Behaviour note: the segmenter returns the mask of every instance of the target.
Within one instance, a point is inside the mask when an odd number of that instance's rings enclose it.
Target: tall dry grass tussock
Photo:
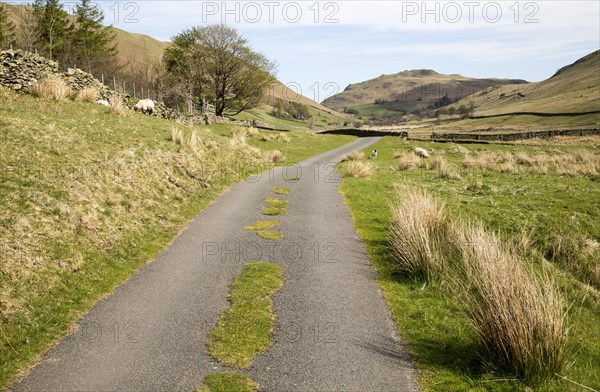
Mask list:
[[[422,160],[417,156],[412,153],[399,153],[394,155],[397,161],[398,170],[402,171],[414,168],[420,166]]]
[[[562,266],[563,268],[577,276],[580,280],[597,288],[600,289],[600,244],[595,240],[584,235],[570,234],[558,234],[549,239],[545,247],[544,256],[549,260]]]
[[[77,101],[90,102],[94,102],[98,99],[100,95],[98,89],[94,87],[88,86],[89,87],[85,87],[80,90],[73,93],[73,100]]]
[[[131,116],[132,112],[124,103],[122,99],[118,97],[112,97],[109,101],[109,109],[110,113],[121,116],[126,117],[127,117]]]
[[[176,127],[171,127],[171,131],[170,135],[171,141],[175,142],[175,143],[183,146],[185,144],[183,131],[180,128]]]
[[[526,172],[536,174],[545,174],[552,173],[560,175],[576,176],[579,175],[596,175],[600,174],[600,155],[585,151],[577,151],[569,153],[558,153],[554,154],[544,153],[537,153],[533,154],[525,151],[517,151],[512,153],[505,152],[501,153],[495,152],[483,152],[477,155],[465,154],[463,160],[463,165],[468,168],[474,168],[491,171],[497,171],[507,173]]]
[[[460,179],[462,174],[457,170],[455,166],[447,162],[443,157],[437,156],[431,161],[431,168],[435,169],[438,177],[445,179]]]
[[[353,151],[346,156],[347,160],[354,161],[361,161],[365,159],[365,155],[364,154],[362,151],[354,150],[356,151]]]
[[[197,152],[199,150],[201,143],[200,138],[199,138],[196,130],[192,130],[192,132],[190,136],[190,139],[188,144],[189,146],[192,150]]]
[[[369,177],[372,173],[372,165],[363,161],[357,160],[359,161],[351,161],[346,168],[346,176],[350,177],[363,178]]]
[[[281,151],[277,150],[272,150],[274,151],[265,152],[265,156],[267,160],[273,163],[278,163],[283,162],[285,161],[285,157]]]
[[[281,142],[284,143],[288,143],[291,141],[290,137],[286,134],[282,132],[281,132],[277,135],[276,139]]]
[[[389,242],[391,246],[392,254],[397,263],[398,272],[427,281],[434,281],[440,278],[446,260],[444,252],[449,250],[447,245],[449,222],[444,206],[435,201],[432,197],[424,193],[422,189],[415,187],[403,187],[398,190],[398,205],[391,205],[392,223]]]
[[[442,280],[448,283],[444,286],[469,317],[484,348],[498,364],[530,382],[538,382],[552,377],[564,368],[566,361],[567,322],[565,305],[561,295],[548,275],[536,273],[524,263],[518,251],[520,247],[527,248],[527,244],[504,244],[497,235],[488,232],[479,224],[469,224],[450,220],[443,208],[431,197],[418,188],[402,187],[398,194],[399,204],[392,206],[391,251],[398,265],[398,270],[410,276],[428,281]],[[521,242],[529,241],[524,237]]]
[[[566,360],[566,346],[567,334],[566,309],[562,296],[547,274],[537,274],[523,263],[518,254],[502,243],[498,236],[488,232],[480,225],[455,224],[454,235],[455,244],[461,255],[461,260],[451,279],[453,292],[473,324],[478,335],[487,352],[504,368],[531,382],[536,382],[551,378],[565,367]]]
[[[244,145],[246,144],[246,140],[247,132],[245,128],[241,127],[236,127],[232,130],[231,137],[231,144],[234,145]]]
[[[30,91],[33,95],[41,98],[50,99],[61,101],[67,98],[71,94],[71,90],[67,82],[58,75],[51,74],[38,81],[30,86]]]

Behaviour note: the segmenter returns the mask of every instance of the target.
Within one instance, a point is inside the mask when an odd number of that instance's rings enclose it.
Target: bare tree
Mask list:
[[[32,27],[37,25],[37,18],[28,7],[23,6],[18,8],[16,15],[17,22],[18,27],[16,33],[17,47],[25,51],[34,52],[38,49],[40,38],[40,34],[38,29]]]
[[[178,78],[181,84],[187,85],[187,92],[189,96],[201,100],[207,99],[214,102],[216,115],[222,115],[226,112],[233,115],[257,106],[261,101],[266,90],[274,80],[275,65],[261,54],[254,51],[249,47],[248,42],[233,28],[221,24],[204,27],[193,27],[174,37],[172,45],[165,51],[164,60],[168,72]]]

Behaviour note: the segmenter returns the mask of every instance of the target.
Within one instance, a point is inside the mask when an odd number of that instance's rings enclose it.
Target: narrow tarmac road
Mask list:
[[[342,180],[334,165],[350,151],[366,148],[379,138],[363,138],[288,168],[278,168],[236,184],[190,223],[187,229],[152,261],[79,320],[76,330],[47,353],[25,378],[13,388],[17,391],[190,391],[201,385],[205,374],[226,370],[208,355],[205,342],[221,311],[227,308],[228,284],[241,273],[244,263],[256,261],[273,262],[283,266],[286,282],[274,298],[277,321],[272,346],[264,353],[256,357],[252,366],[243,372],[261,385],[261,391],[418,391],[415,370],[396,336],[386,303],[375,283],[376,274],[370,265],[362,243],[354,230],[349,212],[338,190]],[[277,217],[285,237],[278,241],[270,241],[242,228],[259,220],[270,219],[260,214],[266,196],[289,200],[289,214]],[[270,187],[290,187],[291,195],[273,195]]]

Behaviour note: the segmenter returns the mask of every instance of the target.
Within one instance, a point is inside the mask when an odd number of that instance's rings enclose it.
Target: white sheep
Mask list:
[[[100,100],[96,100],[95,103],[108,107],[110,107],[110,103],[106,100],[98,99]]]
[[[416,155],[422,158],[429,158],[429,153],[424,149],[419,147],[415,147],[413,151]]]
[[[150,99],[142,99],[135,104],[134,109],[134,110],[139,111],[143,111],[141,112],[147,114],[151,114],[154,112],[155,106],[154,102]]]

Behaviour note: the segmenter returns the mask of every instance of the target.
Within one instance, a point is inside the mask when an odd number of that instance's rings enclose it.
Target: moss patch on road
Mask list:
[[[276,264],[260,262],[246,264],[243,273],[232,282],[231,286],[230,301],[231,305],[221,316],[215,328],[209,335],[208,347],[210,355],[224,365],[240,368],[247,368],[251,363],[255,355],[266,350],[271,344],[271,336],[273,331],[275,319],[271,297],[283,284],[283,269]]]
[[[288,201],[275,198],[266,197],[268,198],[264,198],[264,200],[268,205],[270,207],[283,209],[288,208],[289,205]]]
[[[271,188],[271,190],[273,193],[280,194],[287,194],[291,193],[291,189],[289,188]]]
[[[275,231],[273,231],[259,230],[258,232],[257,230],[257,235],[262,238],[272,240],[277,240],[283,238],[283,233]]]
[[[248,377],[234,372],[221,372],[207,375],[204,379],[204,386],[199,388],[194,392],[254,392],[258,391],[259,385]]]
[[[262,212],[263,215],[272,216],[284,215],[287,214],[287,209],[278,208],[268,207],[263,207]]]
[[[276,220],[265,220],[263,221],[258,221],[256,222],[252,225],[245,227],[245,230],[267,230],[274,227],[279,226],[280,222]]]
[[[287,209],[289,205],[288,201],[275,198],[268,197],[263,200],[269,205],[262,208],[263,215],[274,216],[287,214]]]

